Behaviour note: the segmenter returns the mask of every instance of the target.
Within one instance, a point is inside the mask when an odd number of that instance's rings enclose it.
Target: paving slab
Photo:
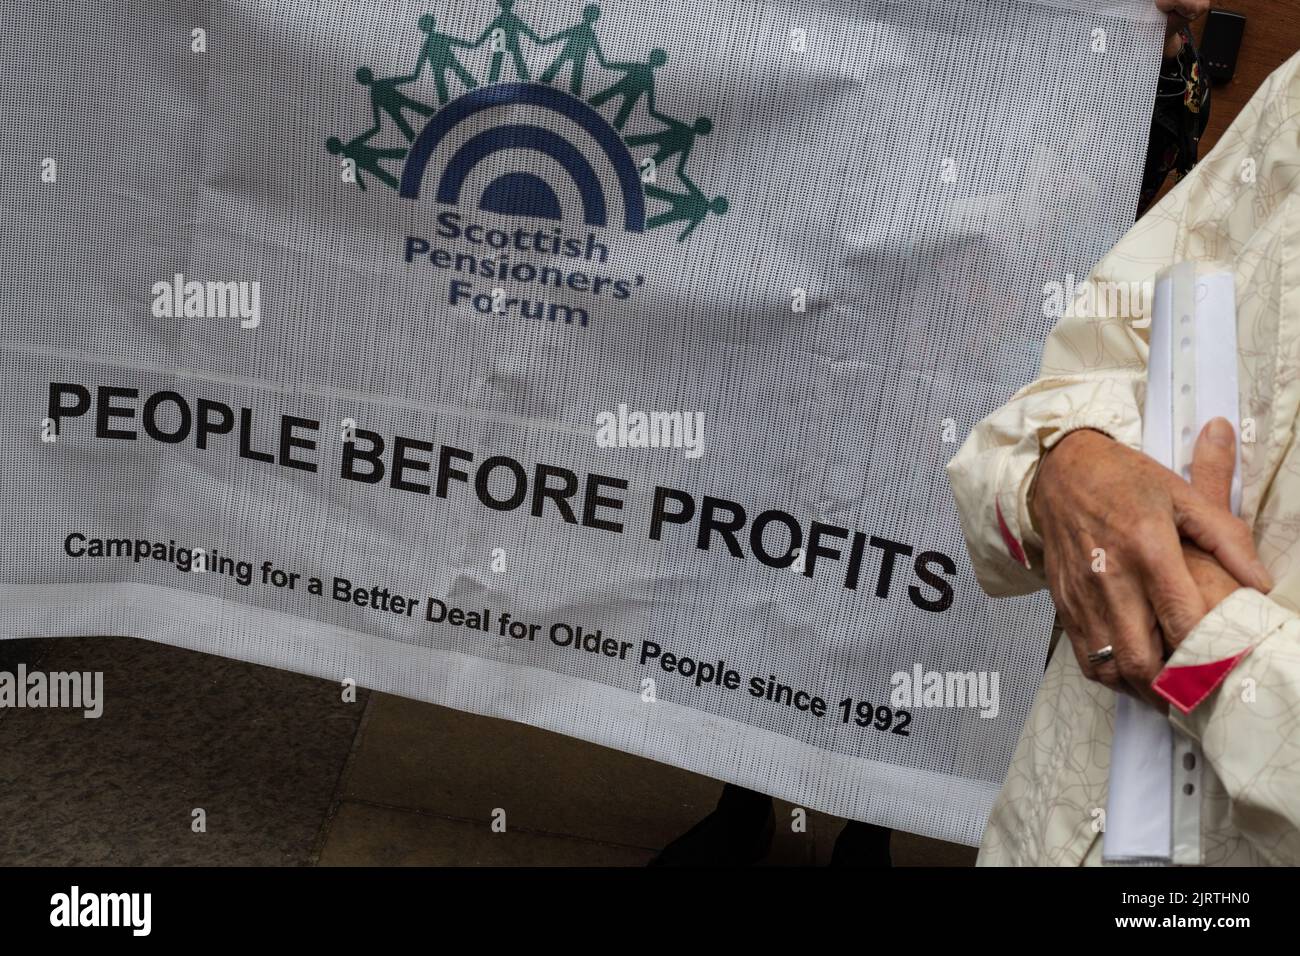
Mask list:
[[[133,638],[62,638],[0,645],[11,670],[38,655],[41,671],[103,671],[105,708],[100,719],[85,719],[80,711],[9,709],[0,714],[0,865],[298,865],[310,862],[362,715],[366,694],[352,704],[343,704],[337,684]],[[193,809],[205,810],[207,833],[192,832]]]
[[[487,823],[457,820],[406,810],[344,801],[332,822],[329,837],[320,858],[321,866],[643,866],[654,853],[645,849],[588,841],[513,828],[507,818],[506,832],[493,833]]]
[[[488,718],[387,695],[376,694],[342,792],[345,798],[373,804],[426,811],[454,819],[488,822],[495,808],[505,809],[508,820],[527,830],[646,848],[659,848],[713,810],[721,785],[712,779],[618,751],[510,721]]]
[[[722,785],[715,780],[547,731],[385,695],[359,692],[357,703],[342,703],[337,684],[127,637],[0,641],[0,670],[16,670],[19,663],[46,671],[103,671],[106,701],[104,717],[92,721],[70,710],[0,710],[0,853],[0,865],[301,865],[305,864],[544,865],[639,865],[714,808]],[[808,813],[806,833],[791,830],[791,805],[777,801],[777,832],[765,866],[825,865],[843,821],[815,812]],[[976,851],[906,834],[894,835],[894,858],[897,865],[970,865]],[[495,808],[507,810],[507,834],[493,834],[488,823]],[[207,833],[191,831],[193,809],[206,811]]]
[[[697,823],[715,807],[722,785],[716,780],[572,738],[509,721],[473,715],[389,695],[375,694],[342,788],[342,799],[486,826],[495,808],[505,809],[508,824],[533,832],[594,842],[656,850]],[[777,800],[775,839],[763,866],[826,865],[844,820],[813,811],[807,814],[805,833],[795,832],[791,826],[793,805]],[[892,846],[895,865],[972,865],[976,850],[902,833],[895,835]]]

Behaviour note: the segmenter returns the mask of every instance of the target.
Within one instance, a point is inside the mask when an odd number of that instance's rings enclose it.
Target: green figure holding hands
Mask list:
[[[427,35],[419,54],[414,72],[409,76],[398,79],[399,84],[417,80],[427,62],[433,73],[440,105],[445,105],[449,99],[446,78],[447,72],[453,72],[468,90],[477,87],[477,82],[458,60],[454,47],[472,49],[475,45],[455,37],[437,32],[434,15],[426,14],[419,18],[417,27]]]
[[[622,71],[624,75],[610,87],[592,97],[588,103],[597,108],[616,96],[623,97],[614,124],[615,128],[621,130],[642,96],[646,97],[649,111],[654,115],[654,70],[664,65],[668,59],[665,50],[655,48],[651,53],[647,63],[621,63],[617,62],[605,64],[609,69]]]
[[[693,185],[687,177],[685,169],[697,135],[707,135],[712,129],[712,121],[707,117],[699,117],[692,126],[672,118],[653,112],[654,117],[665,125],[664,129],[654,133],[631,136],[624,138],[629,146],[655,145],[657,150],[652,160],[656,167],[664,165],[674,156],[679,156],[677,167],[679,177],[689,185]]]
[[[356,179],[357,184],[363,191],[367,188],[361,172],[365,171],[379,179],[393,189],[398,190],[400,185],[397,178],[379,165],[380,159],[402,159],[407,153],[406,148],[393,148],[383,149],[371,147],[365,141],[376,133],[376,129],[359,136],[345,144],[337,137],[332,136],[326,142],[326,148],[333,155],[341,155],[354,161],[357,170]]]
[[[414,136],[414,130],[404,116],[403,111],[409,109],[426,116],[434,114],[434,109],[407,96],[396,87],[405,79],[400,77],[376,80],[370,68],[363,66],[356,71],[356,79],[363,85],[369,86],[374,124],[373,128],[360,138],[364,139],[377,133],[381,127],[381,113],[387,113],[409,142]]]
[[[687,226],[678,237],[678,241],[684,241],[689,235],[707,216],[711,212],[717,215],[724,215],[729,205],[724,196],[718,196],[710,200],[689,180],[682,176],[688,190],[686,193],[673,193],[655,186],[645,186],[645,194],[668,204],[670,209],[651,218],[645,224],[647,229],[674,222],[686,222]]]
[[[580,97],[585,68],[588,56],[594,53],[597,62],[604,67],[608,65],[600,48],[594,29],[594,24],[601,14],[600,7],[595,3],[584,6],[581,22],[542,41],[542,45],[548,45],[563,38],[565,42],[559,54],[539,78],[542,83],[551,84],[567,63],[571,66],[570,93],[576,97]]]
[[[475,46],[479,46],[493,34],[492,57],[490,66],[489,81],[494,83],[499,80],[505,55],[508,51],[513,58],[517,75],[520,79],[528,82],[531,78],[519,44],[521,35],[526,35],[535,43],[541,43],[540,39],[523,20],[513,13],[514,0],[497,0],[501,12],[487,28]]]

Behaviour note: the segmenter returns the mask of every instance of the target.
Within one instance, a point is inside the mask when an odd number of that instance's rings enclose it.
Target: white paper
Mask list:
[[[1190,464],[1195,441],[1205,423],[1218,416],[1238,422],[1234,283],[1231,271],[1204,271],[1198,275],[1195,263],[1183,263],[1164,273],[1155,283],[1143,439],[1144,452],[1184,475]],[[1105,863],[1194,863],[1199,861],[1199,785],[1188,794],[1174,779],[1175,734],[1166,717],[1147,704],[1125,695],[1118,695],[1103,855]],[[1235,512],[1240,500],[1240,468],[1234,474],[1232,503]]]

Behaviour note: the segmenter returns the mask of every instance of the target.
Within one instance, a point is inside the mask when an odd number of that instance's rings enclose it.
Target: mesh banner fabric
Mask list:
[[[1034,375],[1045,331],[1044,285],[1082,276],[1132,222],[1164,30],[1150,2],[724,2],[533,0],[78,2],[6,5],[0,344],[0,631],[6,637],[128,634],[537,725],[762,790],[808,808],[976,844],[1039,681],[1051,622],[1045,598],[988,602],[973,580],[943,468],[971,426]]]

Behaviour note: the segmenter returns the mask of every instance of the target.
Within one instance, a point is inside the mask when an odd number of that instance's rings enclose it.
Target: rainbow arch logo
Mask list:
[[[668,64],[668,54],[657,47],[632,60],[611,60],[597,36],[600,4],[587,3],[576,22],[550,36],[541,36],[515,12],[515,0],[496,0],[497,14],[475,39],[465,39],[443,31],[435,13],[420,16],[416,25],[422,37],[410,74],[379,78],[367,64],[356,68],[355,79],[368,92],[370,123],[359,135],[328,137],[327,152],[348,161],[360,190],[375,182],[406,198],[484,210],[495,214],[640,233],[660,228],[677,230],[677,241],[685,241],[704,221],[726,214],[728,198],[710,193],[696,183],[689,165],[698,143],[714,129],[711,117],[679,118],[667,112],[656,96],[656,76]]]

